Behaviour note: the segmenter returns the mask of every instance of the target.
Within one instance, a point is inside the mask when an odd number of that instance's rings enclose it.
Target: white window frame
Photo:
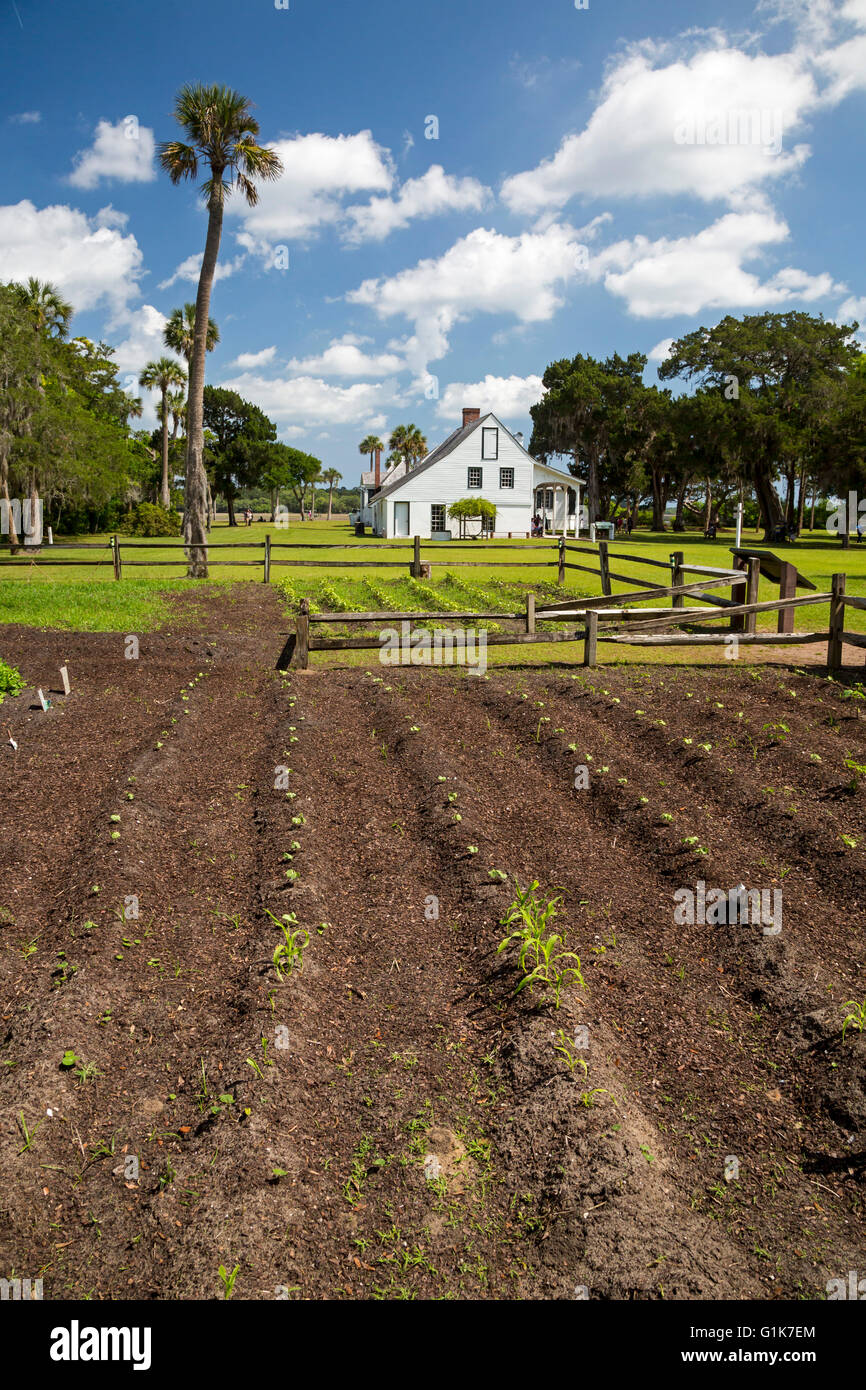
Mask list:
[[[476,466],[469,466],[467,470],[467,488],[473,490],[477,489],[479,490],[483,488],[483,468]],[[478,478],[478,482],[473,482],[472,478],[475,473]]]
[[[501,490],[513,490],[515,486],[515,471],[513,467],[501,467],[499,471],[499,485]],[[503,474],[510,474],[510,482],[503,481]]]
[[[482,427],[482,438],[481,457],[483,461],[498,461],[498,434],[499,432],[497,427]],[[491,434],[493,437],[493,452],[489,452],[488,438]]]

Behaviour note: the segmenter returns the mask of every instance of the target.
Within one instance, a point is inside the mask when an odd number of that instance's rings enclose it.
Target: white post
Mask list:
[[[736,548],[740,548],[741,544],[742,523],[743,515],[743,504],[741,500],[737,506],[736,535]]]

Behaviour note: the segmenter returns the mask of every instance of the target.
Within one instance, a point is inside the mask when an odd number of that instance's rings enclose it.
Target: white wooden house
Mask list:
[[[568,474],[535,460],[523,446],[522,436],[513,434],[491,411],[482,417],[479,408],[464,408],[462,425],[412,469],[401,463],[381,478],[378,458],[375,470],[362,475],[361,516],[379,537],[446,538],[448,532],[458,535],[459,526],[448,518],[448,507],[461,498],[477,496],[495,504],[496,516],[492,534],[498,537],[531,535],[533,515],[541,516],[546,532],[579,535],[581,481]],[[470,531],[481,532],[480,517],[470,523]]]

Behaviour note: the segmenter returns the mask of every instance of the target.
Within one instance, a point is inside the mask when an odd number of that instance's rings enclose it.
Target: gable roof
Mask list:
[[[417,467],[407,471],[403,477],[394,480],[387,486],[383,486],[373,499],[377,502],[397,490],[406,482],[414,478],[452,453],[457,446],[470,436],[472,432],[490,420],[495,421],[496,425],[505,431],[517,446],[534,463],[534,459],[512,433],[491,411],[465,426],[459,427],[439,445],[427,455]]]

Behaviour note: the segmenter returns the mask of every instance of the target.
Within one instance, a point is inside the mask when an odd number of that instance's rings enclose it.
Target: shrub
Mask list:
[[[0,705],[6,695],[17,696],[24,688],[25,682],[18,669],[9,665],[0,658]]]
[[[135,505],[124,519],[120,527],[121,534],[144,537],[180,536],[180,519],[174,511],[169,511],[158,505],[142,502]]]

